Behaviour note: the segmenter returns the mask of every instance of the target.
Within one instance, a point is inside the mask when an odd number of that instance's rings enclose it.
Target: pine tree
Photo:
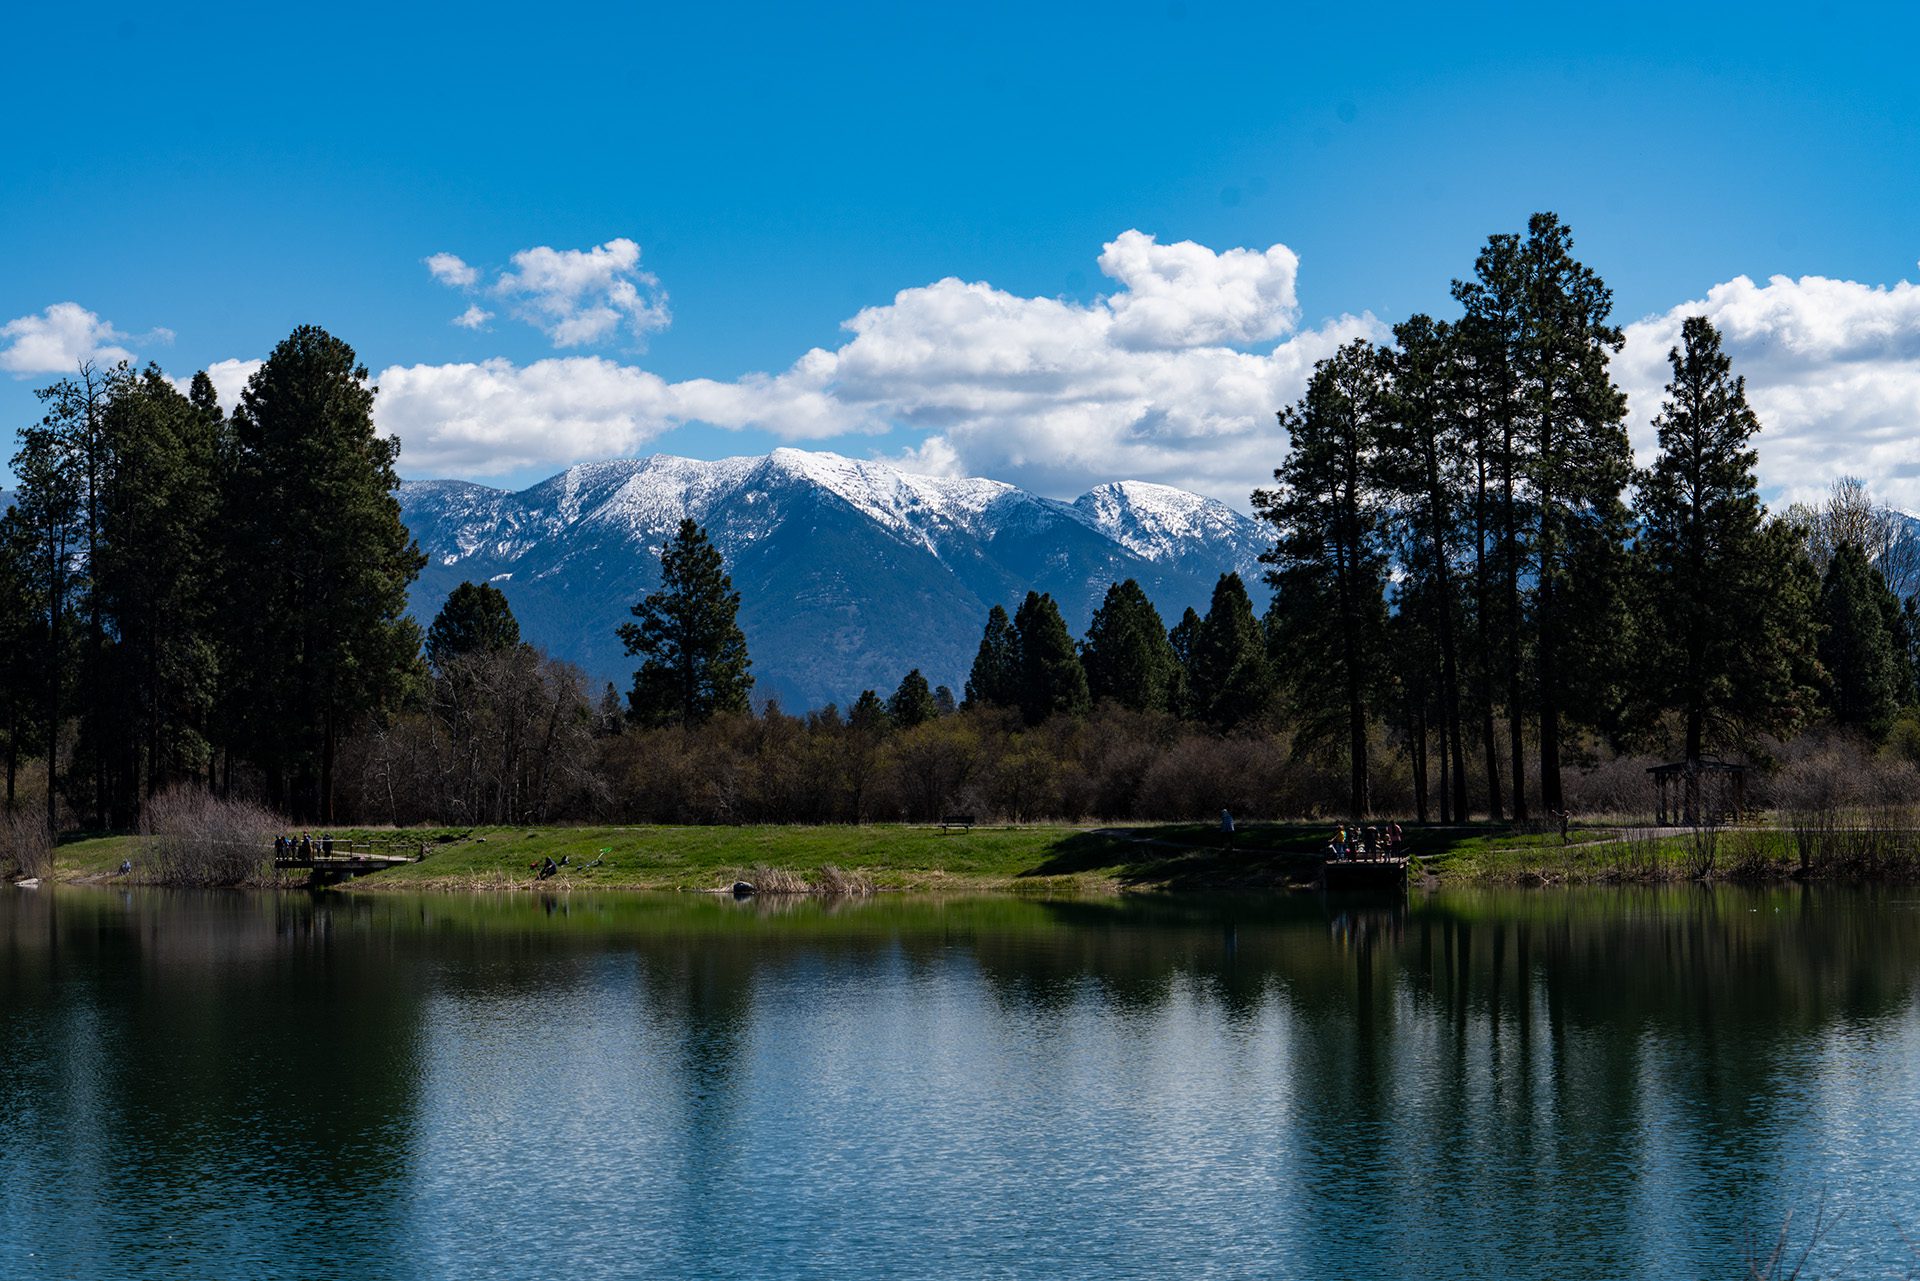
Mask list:
[[[747,712],[753,680],[746,640],[737,622],[740,598],[705,532],[691,519],[683,519],[675,537],[662,552],[662,587],[631,609],[639,622],[622,624],[618,632],[629,655],[646,657],[629,696],[631,715],[643,724],[697,726],[717,714]]]
[[[151,365],[143,373],[116,376],[103,417],[103,438],[110,463],[103,482],[94,594],[111,638],[99,670],[104,686],[91,698],[82,735],[107,765],[106,804],[114,826],[130,826],[145,798],[174,782],[201,777],[211,766],[209,733],[220,673],[212,639],[219,505],[219,425]]]
[[[1302,743],[1311,743],[1345,729],[1350,769],[1349,811],[1357,816],[1368,812],[1370,787],[1368,727],[1381,679],[1386,571],[1384,512],[1375,484],[1388,389],[1383,358],[1371,345],[1357,340],[1318,364],[1302,400],[1279,415],[1289,437],[1288,455],[1275,473],[1276,488],[1254,494],[1255,512],[1274,526],[1278,542],[1266,558],[1278,605],[1275,632],[1293,709],[1302,721]]]
[[[454,657],[474,653],[496,653],[511,649],[520,643],[519,626],[504,593],[490,584],[463,582],[452,591],[428,630],[426,637],[426,658],[438,670]]]
[[[941,716],[951,715],[958,709],[952,689],[948,686],[943,684],[935,688],[933,692],[933,699],[937,714]]]
[[[1094,700],[1109,699],[1136,711],[1167,711],[1177,663],[1161,617],[1136,580],[1130,579],[1111,586],[1090,621],[1082,653],[1090,695]]]
[[[1050,595],[1030,591],[1013,619],[1019,658],[1017,703],[1027,724],[1036,725],[1055,714],[1080,714],[1090,706],[1086,676],[1070,633]]]
[[[1272,699],[1272,684],[1265,637],[1255,617],[1245,585],[1236,572],[1223,573],[1215,584],[1208,613],[1201,622],[1194,640],[1191,668],[1193,674],[1192,697],[1196,716],[1223,732],[1254,722],[1266,714]]]
[[[934,694],[920,670],[916,667],[905,676],[888,702],[887,710],[892,723],[902,728],[911,728],[936,718],[940,713]]]
[[[848,726],[853,730],[866,734],[883,734],[893,726],[887,705],[873,689],[865,689],[855,701],[848,714]]]
[[[1421,609],[1404,620],[1431,635],[1438,658],[1437,701],[1441,717],[1442,763],[1451,785],[1442,797],[1442,819],[1465,818],[1467,806],[1460,660],[1457,641],[1459,610],[1455,561],[1468,487],[1462,469],[1471,455],[1463,439],[1458,350],[1452,327],[1418,314],[1395,328],[1396,347],[1387,355],[1391,377],[1391,411],[1384,426],[1381,463],[1385,484],[1398,495],[1406,545],[1401,560],[1407,574],[1400,588],[1404,615],[1409,601],[1417,601]],[[1402,653],[1424,654],[1423,645],[1402,646]],[[1422,803],[1424,812],[1424,771],[1418,771]]]
[[[1501,520],[1500,559],[1506,582],[1507,679],[1517,818],[1524,815],[1523,713],[1529,703],[1538,711],[1541,801],[1550,809],[1563,809],[1560,763],[1563,714],[1598,702],[1610,682],[1594,668],[1618,650],[1605,639],[1622,617],[1614,593],[1620,583],[1627,518],[1620,496],[1633,471],[1625,423],[1625,397],[1611,381],[1609,363],[1624,334],[1609,322],[1612,294],[1595,272],[1572,257],[1572,233],[1551,213],[1533,215],[1526,237],[1494,236],[1476,263],[1476,283],[1455,282],[1455,294],[1499,371],[1493,380],[1500,419]],[[1534,664],[1530,685],[1522,675],[1519,619],[1527,620]],[[1531,574],[1530,608],[1523,611],[1521,583]]]
[[[80,472],[69,444],[80,399],[67,383],[37,393],[51,407],[42,422],[20,432],[20,447],[10,463],[18,484],[13,504],[5,516],[6,552],[31,621],[27,631],[32,647],[28,678],[45,736],[46,820],[50,837],[58,837],[58,739],[75,677],[74,621],[86,581],[75,569],[85,538]]]
[[[1661,707],[1675,708],[1682,718],[1685,759],[1696,762],[1714,739],[1742,741],[1750,731],[1786,734],[1804,711],[1804,692],[1794,677],[1814,630],[1803,601],[1792,592],[1765,529],[1754,470],[1758,457],[1749,445],[1761,426],[1745,397],[1744,378],[1733,375],[1718,332],[1703,316],[1684,320],[1681,345],[1668,353],[1673,374],[1656,425],[1661,453],[1640,481],[1638,510],[1645,530],[1639,542],[1649,600],[1646,654],[1639,683]]]
[[[41,648],[33,599],[29,590],[31,546],[24,530],[9,513],[0,518],[0,733],[5,737],[5,812],[14,813],[21,761],[42,749],[40,720]]]
[[[332,822],[334,770],[338,744],[359,720],[394,706],[416,678],[421,642],[420,628],[405,616],[407,588],[425,561],[401,521],[395,496],[398,439],[378,435],[371,416],[375,391],[349,345],[315,326],[302,326],[281,342],[248,381],[231,421],[231,476],[223,520],[228,599],[238,606],[228,617],[227,719],[266,778],[270,799],[318,822]]]
[[[1020,686],[1020,659],[1018,635],[1004,608],[997,604],[991,608],[981,641],[964,692],[965,706],[1013,706],[1018,702]]]
[[[1829,678],[1828,706],[1838,724],[1859,730],[1876,739],[1885,734],[1901,704],[1910,694],[1910,677],[1898,643],[1900,606],[1864,552],[1849,540],[1835,547],[1822,584],[1818,610],[1824,629],[1819,645],[1819,658]]]
[[[1168,696],[1169,710],[1182,719],[1195,719],[1199,715],[1194,696],[1194,667],[1202,620],[1190,605],[1184,610],[1180,621],[1168,632],[1168,642],[1175,661]]]

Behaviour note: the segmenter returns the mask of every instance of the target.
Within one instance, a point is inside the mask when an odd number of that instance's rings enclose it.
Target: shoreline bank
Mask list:
[[[1139,892],[1286,892],[1314,886],[1329,828],[1325,823],[1242,824],[1231,840],[1212,825],[1083,826],[1034,824],[943,831],[937,826],[542,827],[526,828],[341,829],[334,837],[389,852],[407,851],[413,861],[325,886],[342,892],[635,890],[721,892],[744,880],[764,893],[857,894],[914,891],[1105,895]],[[1809,852],[1804,833],[1781,827],[1723,829],[1706,834],[1673,828],[1575,827],[1565,838],[1482,824],[1411,830],[1412,882],[1430,887],[1649,884],[1695,881],[1771,883],[1804,880],[1898,884],[1920,882],[1920,862],[1901,843],[1836,845],[1828,853]],[[118,835],[72,840],[57,846],[49,883],[166,885],[141,871],[140,837]],[[307,873],[285,871],[253,881],[262,887],[305,888]],[[540,876],[549,858],[556,870]]]

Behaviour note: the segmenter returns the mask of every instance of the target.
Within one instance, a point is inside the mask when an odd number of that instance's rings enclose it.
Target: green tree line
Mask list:
[[[686,520],[662,550],[660,589],[638,601],[619,637],[637,663],[630,689],[589,697],[581,674],[523,642],[504,595],[484,583],[458,587],[425,635],[405,617],[406,591],[422,563],[393,498],[398,442],[375,431],[368,377],[349,346],[314,326],[295,330],[250,378],[229,415],[203,372],[182,390],[153,367],[83,368],[41,391],[45,415],[20,434],[15,501],[0,525],[0,720],[10,812],[31,780],[49,827],[132,827],[149,797],[180,783],[254,796],[303,822],[339,822],[342,791],[355,812],[490,823],[646,810],[620,794],[662,784],[661,748],[626,747],[718,725],[759,725],[742,740],[793,740],[750,789],[738,752],[716,765],[715,798],[672,811],[725,815],[751,790],[759,816],[856,817],[877,812],[868,780],[886,775],[897,813],[961,793],[948,748],[967,738],[1012,812],[1034,813],[1027,784],[1059,768],[1031,754],[1049,742],[1121,773],[1074,794],[1128,799],[1147,771],[1205,780],[1200,763],[1284,752],[1313,779],[1325,812],[1370,813],[1383,768],[1420,818],[1526,818],[1569,806],[1566,775],[1606,752],[1759,759],[1810,724],[1919,744],[1920,539],[1850,480],[1820,505],[1767,512],[1754,477],[1761,424],[1712,324],[1689,318],[1672,350],[1652,460],[1637,466],[1609,361],[1622,344],[1609,292],[1557,217],[1536,214],[1524,232],[1491,236],[1452,290],[1456,316],[1408,318],[1386,343],[1351,342],[1317,364],[1299,401],[1276,411],[1288,445],[1252,506],[1272,532],[1261,612],[1238,573],[1221,573],[1206,609],[1165,618],[1137,581],[1112,583],[1078,639],[1052,596],[1037,592],[991,607],[959,694],[919,670],[799,719],[753,701],[752,663],[722,551]],[[1062,725],[1124,726],[1150,739],[1160,763],[1105,753]],[[809,789],[784,781],[807,760],[841,781]],[[1184,780],[1163,794],[1192,798],[1204,787]]]

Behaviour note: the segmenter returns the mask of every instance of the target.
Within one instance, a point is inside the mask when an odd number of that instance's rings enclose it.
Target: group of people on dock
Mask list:
[[[1381,826],[1368,825],[1363,828],[1359,824],[1347,823],[1337,828],[1327,846],[1327,857],[1332,860],[1372,860],[1404,857],[1405,839],[1400,824],[1394,822]]]
[[[297,840],[287,835],[277,835],[273,844],[276,861],[297,857],[303,860],[314,858],[317,846],[309,833],[303,832]],[[333,839],[330,833],[323,833],[317,844],[318,853],[322,857],[331,857],[333,852]]]

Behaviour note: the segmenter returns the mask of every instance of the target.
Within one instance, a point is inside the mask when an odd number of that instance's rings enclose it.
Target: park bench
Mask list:
[[[940,821],[940,826],[944,832],[956,827],[969,830],[975,825],[975,817],[970,814],[944,815]]]

